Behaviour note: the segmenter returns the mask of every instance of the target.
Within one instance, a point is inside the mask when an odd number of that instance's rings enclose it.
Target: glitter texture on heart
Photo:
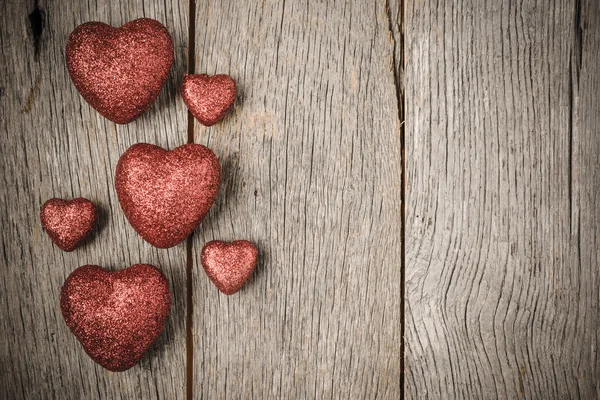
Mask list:
[[[131,225],[144,239],[154,246],[160,248],[172,247],[186,238],[203,220],[217,196],[220,179],[220,166],[216,155],[207,147],[197,144],[187,144],[170,151],[166,150],[154,145],[142,143],[130,147],[120,158],[116,168],[115,183],[120,204]]]
[[[161,334],[170,311],[171,297],[168,280],[160,270],[150,265],[138,264],[117,272],[111,272],[98,266],[88,265],[80,267],[71,273],[62,287],[60,302],[61,310],[66,323],[91,358],[106,369],[113,371],[123,371],[135,365]]]
[[[233,294],[240,290],[252,274],[257,265],[258,251],[256,247],[251,242],[244,240],[239,240],[230,243],[221,241],[212,241],[208,243],[203,247],[201,255],[201,262],[206,273],[218,289],[223,293],[229,295]]]
[[[90,22],[80,25],[70,34],[66,49],[66,60],[69,73],[75,86],[85,100],[104,117],[119,124],[126,124],[137,118],[155,101],[167,79],[174,57],[173,45],[169,32],[161,23],[155,20],[145,18],[129,22],[117,29],[101,22]]]
[[[237,91],[235,82],[230,76],[221,74],[219,75],[209,76],[204,74],[186,75],[184,77],[182,88],[182,96],[186,105],[196,119],[205,126],[211,126],[223,119],[233,106],[236,98]]]
[[[93,230],[96,222],[97,216],[96,208],[92,202],[84,198],[79,198],[72,200],[66,200],[54,198],[45,202],[40,213],[40,218],[42,226],[55,244],[61,249],[68,252],[72,251],[80,245]]]

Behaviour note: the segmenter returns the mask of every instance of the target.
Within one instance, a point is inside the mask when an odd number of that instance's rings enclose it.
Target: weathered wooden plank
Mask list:
[[[0,121],[1,148],[0,221],[1,230],[0,329],[0,397],[8,399],[128,399],[181,398],[185,396],[185,245],[167,251],[155,249],[141,240],[128,224],[118,204],[113,182],[114,169],[120,155],[132,144],[143,141],[170,147],[178,146],[186,141],[186,110],[177,92],[184,71],[187,40],[187,4],[168,4],[161,1],[121,1],[110,5],[92,2],[40,0],[39,7],[43,10],[45,21],[40,40],[39,54],[35,54],[28,16],[34,5],[21,2],[3,2],[0,6],[0,98],[2,117]],[[118,270],[140,261],[160,266],[171,282],[174,302],[166,331],[140,365],[122,373],[111,373],[98,366],[88,357],[64,323],[59,306],[60,289],[66,277],[78,266],[91,263]],[[158,19],[168,27],[174,39],[176,60],[170,79],[155,105],[137,121],[126,126],[118,126],[102,118],[83,101],[70,81],[65,65],[64,50],[69,33],[80,23],[96,19],[116,26],[142,16]],[[101,207],[100,229],[86,245],[72,253],[64,253],[52,245],[39,224],[39,210],[45,200],[54,196],[71,198],[85,195]]]
[[[194,243],[194,397],[199,398],[390,398],[400,397],[401,259],[400,243],[401,223],[401,153],[397,104],[393,73],[393,45],[384,4],[348,0],[335,2],[198,2],[196,17],[196,73],[230,73],[240,86],[239,99],[232,114],[221,123],[208,129],[196,123],[196,141],[210,146],[221,159],[223,170],[222,188],[216,205],[202,225]],[[203,272],[198,258],[203,244],[211,239],[231,240],[244,238],[258,243],[261,261],[253,278],[238,294],[228,297],[219,293]]]
[[[600,182],[598,159],[600,150],[599,121],[599,12],[597,2],[495,1],[432,1],[406,2],[406,148],[408,173],[406,267],[406,398],[524,398],[533,399],[598,398],[599,366],[597,353],[599,321],[599,246],[598,225],[600,214],[597,192]]]
[[[574,111],[573,158],[573,179],[579,181],[573,185],[580,190],[573,190],[573,202],[579,206],[579,214],[576,220],[579,228],[577,246],[577,259],[576,268],[582,270],[591,269],[580,281],[582,285],[578,288],[580,301],[578,314],[580,318],[577,322],[577,332],[581,330],[591,337],[589,346],[578,351],[590,365],[581,363],[577,371],[585,377],[591,379],[592,386],[588,392],[579,390],[582,399],[588,393],[600,399],[600,358],[598,351],[600,339],[600,197],[598,193],[600,186],[600,95],[600,20],[600,2],[593,0],[583,0],[581,6],[576,32],[580,37],[581,54],[579,59],[575,58],[573,70],[579,72],[575,77],[573,93],[575,104]]]

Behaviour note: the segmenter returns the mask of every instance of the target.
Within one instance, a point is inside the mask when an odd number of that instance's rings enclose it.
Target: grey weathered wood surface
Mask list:
[[[232,114],[222,123],[208,129],[196,123],[196,141],[210,146],[222,160],[223,178],[219,200],[199,230],[194,243],[194,393],[196,398],[399,398],[401,394],[401,180],[401,145],[389,26],[383,1],[368,5],[357,0],[310,2],[198,2],[196,16],[196,73],[229,73],[239,85],[239,99]],[[260,263],[254,276],[239,293],[228,297],[219,293],[202,270],[198,257],[204,243],[213,239],[227,240],[247,239],[259,244]]]
[[[198,2],[196,16],[196,72],[232,74],[240,86],[240,96],[232,115],[211,129],[195,124],[196,142],[210,145],[221,159],[224,177],[220,198],[194,238],[193,313],[194,362],[193,393],[194,398],[397,398],[402,394],[401,379],[401,118],[405,119],[407,185],[406,270],[406,398],[599,398],[600,209],[597,193],[600,183],[600,5],[594,0],[557,2],[469,1],[363,2],[347,0],[334,2]],[[141,140],[172,148],[187,141],[186,111],[178,92],[188,44],[188,2],[125,1],[110,5],[48,0],[38,3],[46,18],[37,56],[27,17],[34,5],[10,0],[0,3],[0,239],[0,398],[122,399],[185,398],[185,247],[158,251],[141,240],[126,222],[114,193],[113,174],[119,154]],[[64,324],[58,305],[60,287],[71,270],[88,262],[118,269],[140,261],[159,265],[171,280],[175,302],[166,332],[140,365],[124,373],[109,373],[91,361]],[[70,31],[80,23],[94,19],[117,25],[145,15],[164,22],[175,40],[176,60],[169,82],[156,103],[140,120],[118,127],[100,117],[81,99],[67,76],[63,49]],[[103,210],[99,232],[82,249],[65,254],[53,246],[39,225],[39,207],[53,196],[91,198]],[[218,293],[203,272],[197,256],[206,240],[242,238],[257,242],[262,259],[254,277],[242,291],[230,298]],[[398,110],[403,93],[405,110]]]
[[[169,250],[157,250],[141,240],[129,225],[119,207],[113,184],[114,169],[119,156],[132,144],[145,141],[172,148],[187,141],[186,109],[178,94],[182,74],[186,68],[187,24],[187,3],[165,3],[161,1],[122,1],[103,5],[92,2],[40,0],[39,7],[45,14],[45,26],[42,32],[38,55],[35,54],[28,16],[33,10],[33,2],[2,1],[0,5],[0,180],[0,232],[2,244],[0,248],[0,399],[176,399],[185,397],[185,244]],[[64,323],[59,306],[60,289],[67,275],[80,265],[96,264],[113,269],[120,269],[139,262],[155,264],[163,270],[171,282],[174,302],[166,330],[153,349],[137,366],[123,373],[112,373],[95,364],[86,354]],[[78,24],[92,20],[102,21],[116,26],[142,16],[156,18],[167,26],[174,39],[176,60],[168,83],[154,106],[137,121],[126,126],[118,126],[102,118],[83,101],[70,81],[64,59],[64,49],[69,34]],[[39,221],[39,210],[44,201],[52,197],[74,198],[80,196],[88,197],[101,208],[100,229],[85,246],[71,253],[65,253],[54,246],[42,230]]]
[[[600,9],[595,0],[546,2],[540,1],[428,1],[406,2],[406,104],[407,219],[406,266],[406,398],[469,398],[586,399],[599,398],[600,367],[598,354],[599,324],[600,207],[597,193],[600,186]]]

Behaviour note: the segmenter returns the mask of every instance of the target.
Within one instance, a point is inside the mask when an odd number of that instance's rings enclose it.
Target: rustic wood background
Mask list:
[[[439,1],[423,3],[407,1],[405,17],[407,210],[406,241],[406,391],[409,398],[600,399],[599,316],[600,216],[600,73],[600,10],[598,1],[472,1]]]
[[[3,1],[0,5],[0,330],[0,399],[365,398],[526,398],[531,399],[600,398],[600,318],[600,198],[600,6],[596,0],[534,1],[315,1],[171,2],[126,0],[109,4],[71,0]],[[121,374],[107,371],[90,360],[64,323],[58,303],[61,284],[76,267],[91,263],[118,270],[141,261],[159,266],[170,279],[175,300],[166,331],[139,365]],[[218,201],[189,244],[162,251],[147,244],[131,229],[118,205],[112,177],[119,156],[131,145],[143,141],[174,149],[190,138],[212,148],[222,161],[223,181]],[[167,25],[175,44],[175,62],[168,82],[155,105],[138,120],[123,127],[103,119],[82,100],[68,77],[63,53],[68,35],[78,24],[95,19],[117,26],[139,17],[155,18]],[[197,258],[206,240],[243,238],[257,242],[262,259],[252,280],[235,296],[221,295],[204,274]],[[82,248],[67,254],[54,247],[39,225],[39,207],[50,197],[88,197],[102,209],[98,231]],[[186,71],[231,74],[241,91],[233,113],[213,128],[191,123],[178,90]]]
[[[0,369],[0,399],[122,399],[185,398],[186,330],[185,245],[166,250],[156,249],[142,240],[127,222],[119,206],[114,185],[114,172],[119,156],[130,146],[139,142],[150,142],[166,147],[175,147],[186,141],[187,117],[186,108],[178,92],[186,62],[187,26],[187,4],[166,10],[163,2],[137,4],[132,1],[96,6],[74,0],[40,0],[38,4],[20,1],[3,1],[0,6],[1,96],[1,215],[2,259],[0,287]],[[59,305],[60,290],[67,276],[80,265],[94,264],[117,270],[141,262],[159,266],[170,280],[174,300],[166,331],[139,366],[122,373],[112,373],[95,364],[85,353],[64,322]],[[158,100],[142,118],[126,126],[117,125],[103,118],[83,101],[71,82],[65,65],[65,45],[71,31],[80,23],[95,20],[118,26],[141,15],[158,19],[168,26],[176,46],[175,61],[170,79]],[[85,196],[101,208],[99,228],[85,246],[71,253],[65,253],[52,244],[39,223],[39,212],[44,201],[53,197],[70,198]],[[36,20],[36,5],[45,23],[38,40],[31,26],[29,16]]]

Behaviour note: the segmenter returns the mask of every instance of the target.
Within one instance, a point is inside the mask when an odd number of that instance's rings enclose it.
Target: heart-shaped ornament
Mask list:
[[[115,179],[116,189],[121,206],[132,227],[148,242],[158,248],[172,247],[186,238],[203,220],[217,196],[220,179],[220,167],[216,155],[207,147],[197,144],[187,144],[170,151],[151,144],[140,143],[130,147],[120,158],[117,165]]]
[[[230,111],[234,104],[237,92],[236,85],[233,79],[227,75],[218,75],[210,76],[203,74],[197,74],[191,75],[185,74],[182,87],[182,96],[186,105],[194,117],[201,123],[206,126],[211,126],[223,119],[226,114]]]
[[[201,260],[204,270],[211,280],[222,293],[229,295],[233,294],[240,290],[252,274],[257,265],[258,251],[256,247],[251,242],[244,240],[230,242],[212,241],[208,243],[203,247],[201,255]]]
[[[55,244],[63,250],[69,252],[78,247],[93,230],[97,217],[97,213],[96,208],[92,202],[84,198],[79,198],[72,200],[66,200],[54,198],[44,202],[40,215],[41,225]]]
[[[66,58],[68,70],[74,84],[85,100],[104,117],[116,123],[123,124],[131,122],[144,112],[156,99],[167,79],[174,57],[173,45],[169,32],[161,23],[155,20],[145,18],[129,22],[119,28],[115,28],[100,22],[88,22],[77,27],[70,35],[66,49]]]
[[[137,364],[148,349],[160,336],[170,311],[171,297],[168,280],[160,270],[150,265],[138,264],[117,272],[111,272],[98,266],[88,265],[80,267],[71,273],[62,287],[60,302],[62,313],[66,323],[91,358],[106,369],[113,371],[123,371]]]

